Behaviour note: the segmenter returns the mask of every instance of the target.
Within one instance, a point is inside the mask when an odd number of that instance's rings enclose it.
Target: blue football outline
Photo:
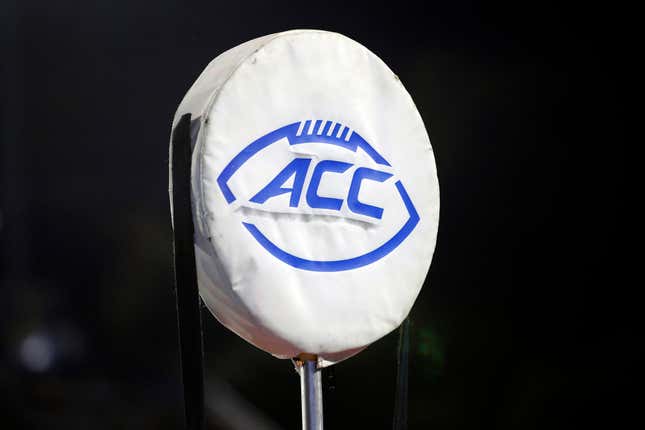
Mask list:
[[[333,121],[318,120],[312,125],[311,119],[303,122],[296,122],[279,128],[259,138],[247,146],[230,161],[217,178],[217,182],[224,197],[229,205],[237,199],[228,186],[228,181],[242,165],[254,155],[268,146],[286,137],[290,145],[313,143],[326,143],[336,145],[354,152],[360,147],[378,164],[386,166],[391,166],[364,138],[351,129]],[[244,226],[260,245],[276,258],[295,268],[304,270],[322,272],[335,272],[353,269],[368,265],[384,257],[400,245],[410,234],[419,222],[420,217],[400,179],[395,185],[408,212],[409,218],[398,232],[382,245],[367,253],[349,259],[324,261],[300,258],[283,250],[271,241],[253,223],[241,222]]]

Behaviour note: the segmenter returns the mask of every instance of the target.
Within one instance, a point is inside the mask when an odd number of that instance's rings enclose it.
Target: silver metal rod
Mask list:
[[[322,384],[321,371],[317,367],[317,360],[304,360],[299,362],[299,370],[301,385],[301,394],[302,424],[303,430],[323,430],[323,413]]]

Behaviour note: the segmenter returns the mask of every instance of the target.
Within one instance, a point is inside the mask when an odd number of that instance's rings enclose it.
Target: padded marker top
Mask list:
[[[174,118],[190,113],[201,122],[193,154],[192,191],[197,266],[200,294],[216,319],[252,344],[279,357],[290,358],[301,353],[317,354],[328,364],[346,358],[396,328],[407,315],[425,279],[435,245],[439,211],[439,191],[433,152],[423,123],[409,95],[397,77],[378,57],[357,43],[339,34],[312,30],[298,30],[257,38],[226,52],[212,61],[188,92]]]

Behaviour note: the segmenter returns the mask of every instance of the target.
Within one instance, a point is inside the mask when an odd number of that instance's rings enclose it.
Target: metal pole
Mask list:
[[[302,354],[296,361],[297,368],[300,375],[301,389],[302,426],[303,430],[323,430],[323,411],[322,388],[321,370],[317,368],[317,357]]]

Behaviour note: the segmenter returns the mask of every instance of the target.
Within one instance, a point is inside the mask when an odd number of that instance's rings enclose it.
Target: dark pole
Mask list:
[[[408,426],[407,417],[408,419],[408,378],[410,331],[410,319],[408,316],[400,326],[399,333],[399,339],[397,357],[397,377],[395,403],[393,426],[393,430],[407,430]]]
[[[174,269],[176,292],[180,350],[180,362],[184,394],[186,430],[202,430],[204,423],[204,394],[203,347],[200,302],[196,275],[194,245],[194,230],[191,207],[191,114],[185,114],[173,130],[171,146],[172,191]]]

